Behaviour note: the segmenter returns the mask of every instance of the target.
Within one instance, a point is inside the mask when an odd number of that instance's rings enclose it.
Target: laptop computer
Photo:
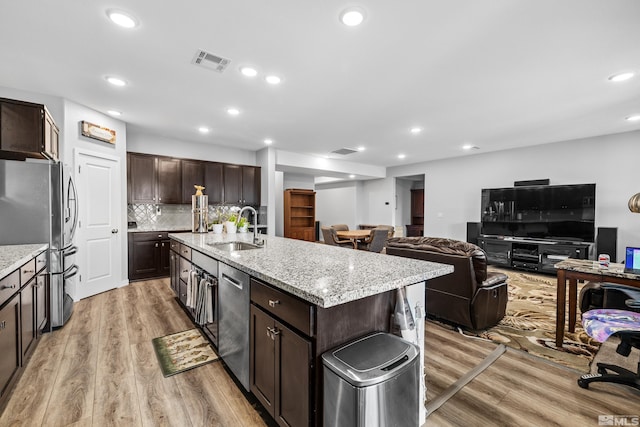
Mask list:
[[[625,265],[624,272],[634,274],[640,274],[640,248],[636,247],[627,247],[625,257]]]

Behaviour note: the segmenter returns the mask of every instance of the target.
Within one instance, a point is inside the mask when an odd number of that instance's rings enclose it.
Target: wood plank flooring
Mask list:
[[[137,283],[83,300],[76,304],[74,314],[64,328],[43,336],[0,418],[0,426],[264,426],[274,424],[264,420],[234,382],[220,361],[167,378],[162,377],[151,343],[153,338],[191,328],[192,324],[176,302],[166,279]],[[612,385],[595,385],[589,390],[580,389],[575,382],[580,373],[510,349],[493,364],[429,417],[425,426],[579,426],[598,425],[598,415],[640,415],[640,394],[628,388]],[[456,332],[432,323],[426,323],[426,363],[428,400],[433,399],[491,352],[496,345],[490,342],[464,337]]]

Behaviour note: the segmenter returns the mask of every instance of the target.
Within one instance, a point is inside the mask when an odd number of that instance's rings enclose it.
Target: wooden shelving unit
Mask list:
[[[310,241],[315,241],[315,191],[303,189],[288,189],[284,191],[284,237]]]

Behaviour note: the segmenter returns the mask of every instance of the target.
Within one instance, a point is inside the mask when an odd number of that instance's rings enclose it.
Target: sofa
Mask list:
[[[428,316],[474,330],[481,330],[495,325],[504,317],[508,298],[507,289],[507,278],[505,274],[487,271],[486,255],[482,249],[475,245],[466,242],[445,238],[423,237],[395,237],[387,240],[386,254],[406,257],[453,265],[455,272],[426,281],[426,312]]]

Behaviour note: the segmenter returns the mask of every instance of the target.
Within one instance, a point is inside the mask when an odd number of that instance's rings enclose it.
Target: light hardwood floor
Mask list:
[[[166,279],[136,283],[80,301],[69,323],[59,330],[43,336],[0,418],[0,426],[263,426],[268,425],[238,388],[219,361],[167,378],[162,377],[151,343],[152,338],[191,328],[192,324],[176,302]],[[508,351],[427,419],[426,426],[598,426],[598,415],[640,415],[640,393],[613,385],[592,386],[592,390],[583,390],[575,384],[578,373],[513,350]],[[491,352],[496,344],[464,337],[455,332],[427,322],[426,335],[426,364],[428,400],[433,399]]]

